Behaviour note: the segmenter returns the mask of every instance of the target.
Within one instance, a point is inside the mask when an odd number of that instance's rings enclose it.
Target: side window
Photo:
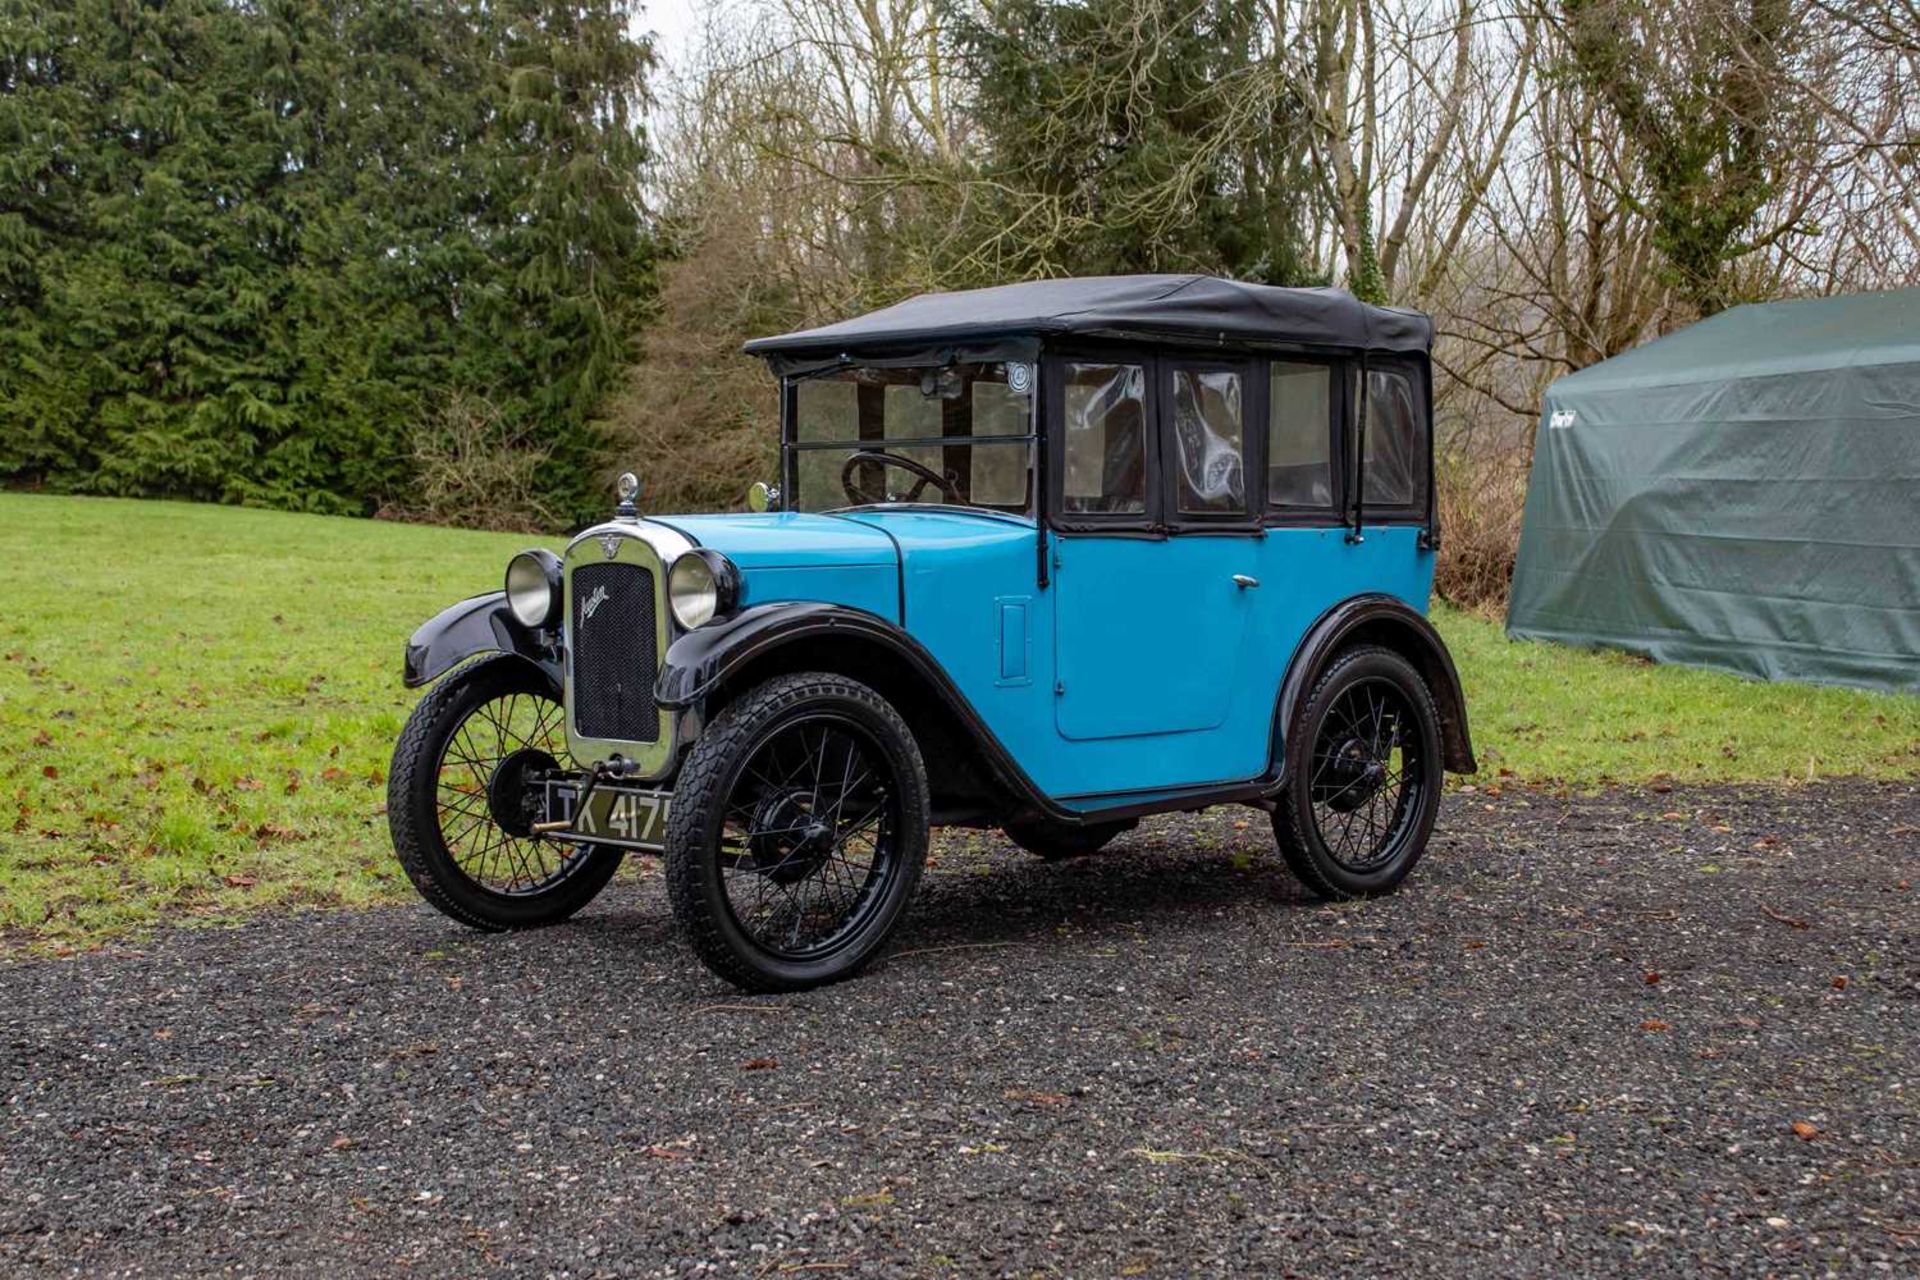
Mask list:
[[[1375,368],[1368,373],[1365,455],[1364,503],[1369,506],[1404,507],[1424,503],[1423,481],[1427,458],[1426,416],[1418,410],[1414,382],[1404,371]]]
[[[1268,505],[1281,509],[1331,509],[1333,505],[1333,482],[1331,462],[1332,416],[1332,370],[1328,365],[1275,361],[1269,365],[1268,476]]]
[[[1146,425],[1146,375],[1140,364],[1065,363],[1063,430],[1064,443],[1063,510],[1068,513],[1145,513],[1146,505],[1145,429]]]
[[[1243,455],[1243,375],[1236,370],[1173,368],[1171,384],[1172,430],[1177,459],[1177,511],[1184,515],[1245,514],[1246,506]]]

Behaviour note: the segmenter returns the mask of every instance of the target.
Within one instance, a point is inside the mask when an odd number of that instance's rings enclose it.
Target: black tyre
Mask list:
[[[667,832],[666,873],[670,901],[697,955],[714,973],[744,990],[768,992],[805,989],[850,976],[879,953],[904,913],[926,858],[929,814],[928,789],[920,751],[907,725],[878,693],[847,677],[814,673],[777,677],[749,691],[716,717],[690,751],[678,777]]]
[[[1276,841],[1291,870],[1309,890],[1324,898],[1340,899],[1389,893],[1407,876],[1424,851],[1440,802],[1442,761],[1437,709],[1428,687],[1413,666],[1392,650],[1366,645],[1341,652],[1321,676],[1297,712],[1287,740],[1287,781],[1272,819]]]
[[[1092,854],[1102,848],[1119,835],[1137,825],[1131,821],[1077,825],[1037,818],[1011,823],[1003,829],[1008,838],[1019,847],[1045,860],[1054,861]]]
[[[530,772],[557,768],[566,755],[562,709],[541,671],[521,659],[500,655],[474,663],[443,679],[415,708],[397,744],[388,781],[388,814],[395,850],[410,879],[426,900],[449,917],[476,928],[495,931],[548,925],[566,919],[590,902],[613,876],[623,857],[616,847],[561,843],[533,836],[524,780]]]

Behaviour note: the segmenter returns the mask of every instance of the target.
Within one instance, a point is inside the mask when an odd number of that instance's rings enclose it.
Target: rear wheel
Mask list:
[[[1425,682],[1403,656],[1378,646],[1361,646],[1338,654],[1302,704],[1287,738],[1287,783],[1272,817],[1276,841],[1291,870],[1311,891],[1324,898],[1341,899],[1389,892],[1403,880],[1423,854],[1440,802],[1442,760],[1437,709]]]
[[[666,877],[672,906],[698,956],[714,973],[747,991],[791,991],[820,985],[852,975],[880,952],[904,913],[925,861],[930,803],[922,758],[908,726],[885,700],[863,684],[834,674],[798,674],[769,680],[726,707],[695,743],[678,778],[667,834]]]
[[[532,835],[531,824],[538,816],[534,779],[566,755],[561,705],[539,670],[521,659],[503,656],[478,661],[448,676],[416,706],[397,744],[388,782],[388,814],[395,850],[411,881],[426,900],[449,917],[479,929],[500,930],[540,926],[566,919],[590,902],[613,876],[623,858],[619,849],[588,844],[565,844]]]
[[[1077,825],[1040,818],[1011,823],[1003,829],[1008,838],[1021,848],[1045,860],[1054,861],[1092,854],[1102,848],[1122,833],[1134,827],[1136,823],[1129,821]]]

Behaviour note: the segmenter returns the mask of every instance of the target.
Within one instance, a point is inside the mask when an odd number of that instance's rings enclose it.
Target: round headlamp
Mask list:
[[[545,549],[533,549],[516,554],[508,564],[505,579],[505,593],[508,606],[515,619],[528,628],[544,628],[552,626],[558,618],[561,605],[561,566],[557,557]]]
[[[737,605],[739,594],[739,577],[736,569],[726,557],[710,549],[698,548],[684,553],[673,562],[668,577],[668,601],[676,620],[683,629],[692,630],[720,616],[731,614]]]

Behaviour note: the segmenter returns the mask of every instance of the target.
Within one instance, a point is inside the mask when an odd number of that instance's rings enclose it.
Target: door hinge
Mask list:
[[[1063,680],[1055,683],[1054,690],[1055,696],[1064,696],[1066,691],[1066,687]]]

